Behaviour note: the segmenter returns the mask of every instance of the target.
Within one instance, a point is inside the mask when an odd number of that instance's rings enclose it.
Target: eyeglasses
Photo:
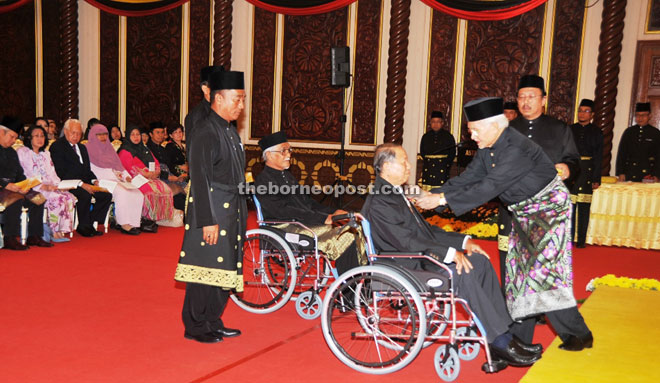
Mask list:
[[[288,152],[289,154],[293,153],[293,148],[289,147],[290,148],[285,148],[281,150],[272,150],[272,152],[276,152],[282,154],[280,155],[284,155]]]
[[[534,99],[540,97],[542,97],[542,95],[522,95],[517,97],[517,100],[520,101],[525,102],[523,101],[530,99],[528,100]]]

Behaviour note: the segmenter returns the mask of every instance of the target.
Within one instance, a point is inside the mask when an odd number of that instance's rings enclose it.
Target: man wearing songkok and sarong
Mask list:
[[[346,214],[346,211],[329,207],[318,202],[302,190],[301,185],[289,169],[291,162],[292,149],[284,132],[280,131],[263,138],[258,142],[263,152],[262,157],[265,162],[265,166],[262,172],[255,178],[255,189],[265,220],[284,221],[294,220],[308,227],[317,235],[319,248],[329,260],[334,260],[337,270],[340,274],[362,263],[366,263],[366,257],[362,240],[356,242],[356,235],[361,235],[359,229],[353,229],[348,226],[332,228],[332,216]],[[284,224],[277,226],[286,232],[314,236],[309,230],[295,224]],[[289,240],[296,240],[296,236],[289,236]]]
[[[189,168],[191,185],[187,202],[187,214],[182,249],[174,280],[187,283],[182,315],[185,330],[184,337],[204,343],[216,343],[225,338],[241,335],[239,330],[225,327],[221,318],[231,290],[243,291],[242,261],[247,212],[245,197],[239,193],[240,187],[245,181],[245,158],[243,146],[235,127],[231,122],[238,119],[245,106],[245,96],[243,72],[226,71],[213,73],[210,78],[211,100],[211,111],[207,117],[197,122],[190,146]]]
[[[528,344],[533,338],[535,320],[525,320],[540,314],[545,314],[563,342],[559,347],[565,350],[576,351],[592,347],[593,337],[577,308],[572,288],[573,281],[570,239],[571,205],[569,192],[559,176],[554,164],[539,146],[515,130],[508,127],[508,121],[502,113],[502,100],[498,98],[483,98],[466,103],[464,108],[472,138],[477,142],[479,149],[475,158],[460,176],[451,179],[435,193],[429,193],[419,198],[418,205],[426,209],[448,204],[458,216],[498,196],[512,213],[512,227],[506,264],[505,297],[510,314],[514,320],[523,320],[522,324],[514,325],[511,331]]]
[[[420,146],[420,154],[423,159],[422,186],[423,190],[430,190],[444,184],[450,176],[451,167],[456,156],[456,145],[455,140],[451,133],[444,128],[443,114],[439,111],[434,111],[431,113],[430,126],[431,129],[422,136]]]
[[[642,182],[643,179],[650,179],[657,182],[660,177],[660,131],[655,127],[649,124],[651,113],[651,103],[637,103],[635,109],[635,120],[636,124],[626,129],[623,134],[620,140],[616,162],[616,174],[620,181],[625,181]]]

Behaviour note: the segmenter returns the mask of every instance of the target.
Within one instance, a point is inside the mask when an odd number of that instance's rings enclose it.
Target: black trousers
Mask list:
[[[3,216],[3,232],[5,237],[15,237],[20,235],[20,217],[23,207],[28,208],[28,236],[35,236],[41,238],[43,234],[43,217],[44,205],[36,205],[27,200],[19,200],[6,208],[2,214]]]
[[[571,238],[575,243],[580,245],[584,245],[586,241],[586,236],[588,227],[591,203],[585,203],[579,202],[572,205],[572,217],[571,234]]]
[[[500,202],[498,213],[498,245],[499,243],[499,237],[507,237],[510,235],[512,224],[512,213]],[[507,250],[499,250],[500,270],[500,282],[502,287],[502,291],[504,295],[505,280],[506,272],[506,259],[508,251],[508,240],[507,243]]]
[[[92,195],[80,187],[69,191],[78,199],[76,206],[79,224],[80,226],[91,227],[94,221],[95,222],[103,223],[112,200],[112,194],[104,192],[96,192]],[[95,202],[92,207],[91,200],[94,196]]]
[[[335,266],[339,275],[351,269],[359,266],[359,262],[357,254],[357,249],[354,241],[344,252],[340,257],[335,260]]]
[[[454,275],[454,286],[457,295],[466,300],[486,330],[488,343],[492,342],[498,336],[508,331],[512,321],[505,303],[504,297],[501,293],[496,274],[490,262],[485,256],[476,253],[468,258],[474,268],[468,274],[464,270],[460,276],[456,272],[455,263],[449,265]]]
[[[182,318],[186,333],[195,336],[218,330],[224,327],[221,317],[226,306],[229,296],[229,291],[219,287],[193,283],[187,283],[182,313]]]
[[[566,309],[558,310],[545,313],[545,315],[559,337],[565,342],[570,335],[581,336],[587,335],[590,331],[585,322],[577,307],[573,307]],[[536,316],[524,319],[521,323],[515,322],[511,328],[511,332],[524,342],[528,343],[532,343],[536,321]]]

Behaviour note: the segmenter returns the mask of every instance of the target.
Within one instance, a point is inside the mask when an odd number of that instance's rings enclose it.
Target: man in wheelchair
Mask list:
[[[332,228],[332,217],[337,215],[346,214],[346,211],[329,207],[318,202],[300,190],[298,181],[289,170],[291,159],[292,149],[284,132],[280,131],[265,137],[259,141],[265,166],[263,170],[255,179],[255,189],[262,208],[264,219],[282,221],[298,221],[313,230],[319,238],[319,247],[328,258],[335,261],[335,265],[339,274],[359,265],[361,257],[356,245],[355,236],[351,234],[337,236],[338,232]],[[294,225],[288,225],[283,231],[296,231],[300,234],[309,234]],[[264,194],[259,190],[267,190]]]
[[[508,312],[496,274],[485,252],[468,236],[457,233],[449,233],[427,223],[406,197],[401,186],[408,180],[411,168],[405,150],[399,145],[388,143],[377,146],[374,158],[374,166],[376,174],[375,187],[368,197],[362,210],[362,215],[371,223],[372,239],[377,252],[423,252],[448,265],[454,273],[454,285],[458,296],[466,299],[486,330],[487,337],[496,372],[508,366],[528,366],[540,359],[543,350],[540,344],[526,344],[512,334],[509,329],[513,322]]]

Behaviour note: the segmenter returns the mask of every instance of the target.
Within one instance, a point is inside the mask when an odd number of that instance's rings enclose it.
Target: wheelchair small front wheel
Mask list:
[[[460,359],[467,361],[473,360],[479,353],[481,344],[477,341],[462,341],[458,340],[459,344],[458,355]],[[456,335],[466,337],[476,337],[477,335],[476,331],[470,327],[461,327],[457,329]]]
[[[311,291],[307,291],[300,294],[297,298],[295,302],[295,306],[296,310],[300,317],[304,319],[311,320],[318,318],[321,314],[322,300],[318,294]]]
[[[436,351],[434,357],[434,366],[439,377],[446,382],[454,381],[458,376],[460,372],[460,360],[454,346],[445,344],[439,347]]]

